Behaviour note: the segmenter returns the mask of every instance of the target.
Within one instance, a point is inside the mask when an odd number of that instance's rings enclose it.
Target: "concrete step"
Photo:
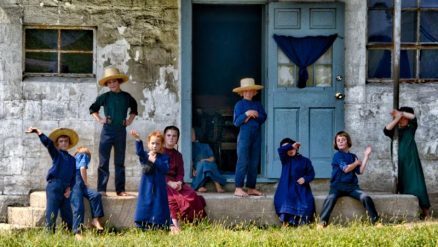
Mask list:
[[[274,210],[273,201],[273,194],[261,197],[238,198],[229,193],[204,193],[203,195],[206,200],[207,204],[206,210],[210,220],[226,224],[236,224],[253,222],[260,225],[278,225],[279,222]],[[416,197],[411,195],[386,194],[382,193],[370,193],[375,203],[378,212],[386,222],[390,222],[405,221],[409,222],[414,221],[418,218],[418,201]],[[105,212],[104,223],[105,221],[107,226],[122,227],[134,227],[133,220],[137,198],[137,193],[129,192],[133,196],[123,197],[119,197],[109,191],[108,196],[103,197],[103,204]],[[9,207],[8,212],[8,223],[16,225],[32,227],[44,225],[45,202],[45,192],[33,192],[31,195],[31,207]],[[366,216],[365,210],[359,201],[346,197],[339,199],[333,211],[331,218],[331,222],[336,222],[343,223],[357,218]],[[322,205],[326,197],[326,193],[315,193],[315,201],[317,214],[321,211]],[[89,205],[86,201],[86,217],[85,221],[89,222]]]

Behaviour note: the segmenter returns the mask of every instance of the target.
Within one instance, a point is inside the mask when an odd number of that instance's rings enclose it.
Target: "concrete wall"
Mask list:
[[[0,7],[0,211],[0,222],[5,220],[6,205],[26,202],[21,195],[26,195],[32,190],[41,190],[45,188],[45,176],[51,163],[50,157],[35,135],[25,135],[24,130],[30,126],[37,126],[47,134],[55,127],[70,127],[77,130],[81,139],[79,145],[85,145],[91,148],[93,155],[89,173],[91,173],[91,185],[95,186],[98,161],[98,145],[101,126],[95,122],[87,110],[98,94],[105,92],[106,88],[99,87],[96,78],[73,79],[69,78],[32,77],[23,78],[23,25],[28,24],[82,26],[96,26],[96,77],[100,79],[104,67],[114,65],[129,76],[130,81],[122,85],[122,89],[132,94],[137,100],[139,107],[139,115],[130,129],[135,128],[144,136],[149,132],[156,129],[162,130],[168,124],[179,125],[180,113],[180,87],[178,75],[178,35],[179,13],[177,0],[69,0],[65,1],[47,0],[0,0]],[[137,190],[139,178],[138,162],[135,154],[133,138],[128,137],[126,162],[127,190]],[[113,176],[107,189],[114,190]],[[112,175],[114,165],[110,164]]]

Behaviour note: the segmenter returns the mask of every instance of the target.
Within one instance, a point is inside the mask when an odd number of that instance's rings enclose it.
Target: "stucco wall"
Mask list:
[[[88,26],[96,27],[96,77],[100,79],[104,67],[111,65],[115,66],[128,75],[131,80],[122,85],[122,89],[132,94],[137,100],[139,107],[139,115],[129,129],[136,128],[143,136],[155,129],[162,129],[169,124],[179,125],[180,113],[180,87],[178,75],[178,33],[179,13],[177,0],[146,1],[142,0],[79,0],[58,1],[54,0],[1,0],[0,5],[0,171],[0,222],[5,220],[5,204],[26,203],[20,195],[27,195],[30,190],[41,190],[45,188],[45,176],[51,163],[50,157],[35,135],[25,135],[24,130],[30,126],[37,126],[47,134],[55,127],[70,127],[77,130],[81,139],[79,145],[86,145],[92,149],[93,155],[89,172],[91,176],[91,185],[95,186],[98,161],[98,145],[101,126],[95,122],[89,114],[88,108],[98,95],[107,90],[98,86],[96,78],[86,78],[80,79],[44,77],[36,78],[23,78],[23,25],[30,24],[47,25]],[[139,174],[137,158],[133,155],[126,155],[127,190],[137,190]],[[127,154],[135,154],[133,139],[128,136]],[[107,190],[115,190],[112,175]],[[110,163],[110,170],[113,175],[114,165]]]

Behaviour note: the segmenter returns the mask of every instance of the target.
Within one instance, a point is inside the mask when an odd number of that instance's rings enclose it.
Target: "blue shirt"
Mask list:
[[[334,154],[332,162],[332,166],[331,187],[338,189],[352,189],[358,187],[358,179],[356,174],[360,174],[360,166],[358,166],[353,170],[347,173],[344,172],[344,169],[350,164],[354,162],[357,158],[355,154],[348,152],[339,151]]]
[[[234,117],[233,122],[236,127],[239,127],[245,124],[244,122],[247,116],[246,116],[245,112],[249,110],[256,110],[258,113],[258,117],[254,119],[255,118],[251,118],[246,124],[249,126],[254,126],[258,127],[265,122],[265,121],[267,117],[266,113],[263,107],[260,102],[249,100],[243,99],[239,101],[235,104],[234,111]]]
[[[46,180],[49,181],[53,179],[58,179],[64,182],[65,185],[71,188],[75,185],[75,174],[76,162],[75,158],[66,151],[60,150],[56,148],[52,140],[48,138],[44,133],[38,136],[43,145],[47,148],[50,155],[52,159],[52,165],[48,172]]]
[[[87,154],[83,153],[79,153],[75,156],[76,162],[76,170],[80,170],[81,167],[85,167],[83,168],[88,169],[88,165],[90,161],[90,157]]]

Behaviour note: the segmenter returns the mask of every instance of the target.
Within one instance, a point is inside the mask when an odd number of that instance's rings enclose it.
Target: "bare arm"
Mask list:
[[[367,163],[369,159],[370,153],[371,155],[372,150],[371,146],[367,146],[367,147],[364,152],[364,158],[362,164],[360,168],[360,174],[363,174],[365,170]]]
[[[87,169],[85,167],[81,167],[80,169],[80,173],[85,185],[88,187],[87,174]]]
[[[388,130],[392,130],[397,124],[400,120],[403,115],[401,114],[403,113],[396,110],[393,110],[391,113],[391,115],[395,118],[389,123],[384,127]]]
[[[213,156],[210,157],[205,159],[200,160],[203,161],[210,162],[214,162],[215,160]]]
[[[126,121],[126,126],[127,126],[131,125],[134,120],[136,116],[135,114],[130,114],[128,119]]]
[[[344,173],[347,173],[353,171],[356,167],[361,165],[363,163],[360,160],[356,159],[353,163],[350,164],[344,169]]]
[[[106,122],[106,118],[105,117],[103,118],[100,116],[98,112],[94,112],[93,114],[92,112],[92,115],[97,122],[103,124],[107,123]]]

